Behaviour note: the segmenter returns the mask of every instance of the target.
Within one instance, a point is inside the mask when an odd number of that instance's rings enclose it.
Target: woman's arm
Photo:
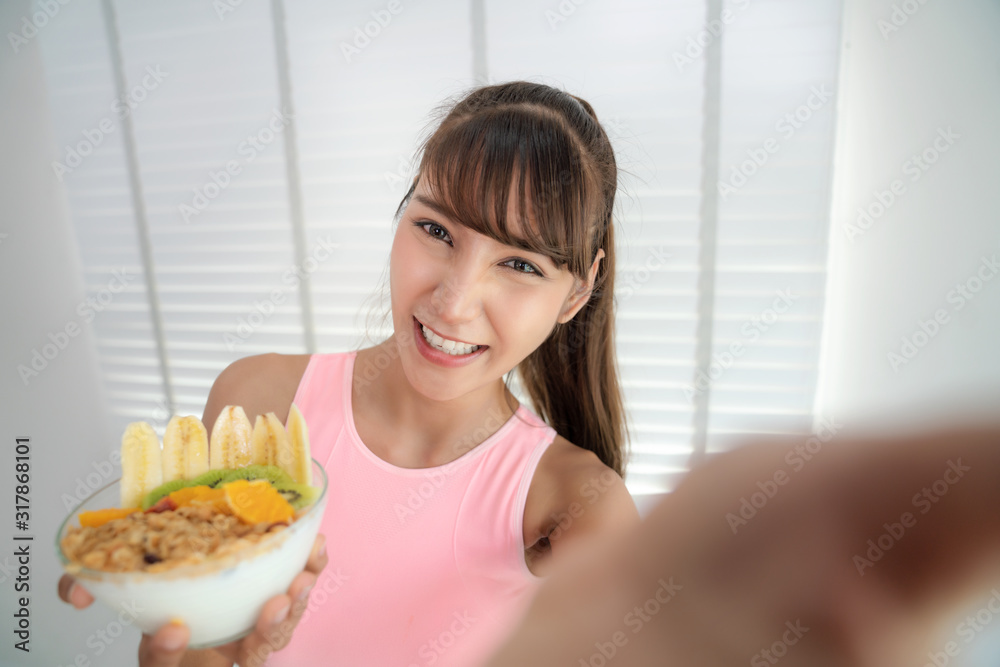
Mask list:
[[[242,358],[232,363],[220,373],[214,383],[206,402],[202,420],[210,435],[215,422],[224,407],[228,405],[237,405],[243,408],[252,426],[257,415],[273,411],[278,419],[284,424],[302,376],[308,364],[310,355],[281,355],[273,353]]]
[[[708,665],[772,664],[767,655],[777,644],[782,666],[924,664],[927,652],[942,649],[930,641],[942,615],[1000,581],[1000,427],[885,438],[846,438],[826,444],[783,439],[719,456],[695,471],[624,540],[592,544],[591,553],[555,573],[542,587],[523,623],[488,667],[607,664],[628,667],[653,664]]]
[[[563,567],[578,552],[587,553],[591,547],[586,543],[612,541],[639,523],[638,511],[621,477],[613,470],[600,461],[594,453],[572,444],[558,436],[541,460],[531,487],[528,504],[538,515],[525,518],[532,525],[541,526],[537,536],[542,539],[540,546],[530,550],[532,571],[543,576]]]

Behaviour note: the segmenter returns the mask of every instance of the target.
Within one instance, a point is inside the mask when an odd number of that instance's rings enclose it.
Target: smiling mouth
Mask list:
[[[443,338],[418,321],[424,338],[431,347],[441,352],[454,356],[461,356],[470,354],[485,346],[470,344]]]

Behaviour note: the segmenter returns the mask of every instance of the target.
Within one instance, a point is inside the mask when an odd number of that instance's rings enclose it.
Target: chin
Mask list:
[[[471,392],[473,388],[464,389],[458,386],[453,382],[443,381],[438,378],[424,377],[406,372],[404,367],[404,372],[413,390],[429,400],[444,403],[458,398]]]

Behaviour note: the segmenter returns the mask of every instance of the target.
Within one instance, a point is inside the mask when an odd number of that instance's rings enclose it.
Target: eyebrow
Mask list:
[[[454,220],[446,207],[436,200],[419,194],[413,194],[413,200],[433,210],[440,215],[450,221]],[[522,250],[537,255],[548,256],[531,246],[526,239],[520,237],[510,236],[513,243],[509,244]],[[549,257],[551,261],[555,262]]]
[[[440,215],[450,220],[451,216],[445,207],[434,199],[418,194],[414,194],[413,199],[417,202],[432,209]]]

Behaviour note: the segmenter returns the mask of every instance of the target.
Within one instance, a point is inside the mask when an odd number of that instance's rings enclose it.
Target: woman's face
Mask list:
[[[390,286],[393,323],[402,366],[411,385],[422,394],[434,400],[451,400],[496,382],[546,340],[557,321],[565,322],[583,306],[589,294],[580,281],[567,270],[558,268],[548,257],[513,246],[505,245],[465,227],[441,214],[424,183],[419,182],[396,229],[390,260]],[[516,202],[511,196],[508,216],[516,216]]]

